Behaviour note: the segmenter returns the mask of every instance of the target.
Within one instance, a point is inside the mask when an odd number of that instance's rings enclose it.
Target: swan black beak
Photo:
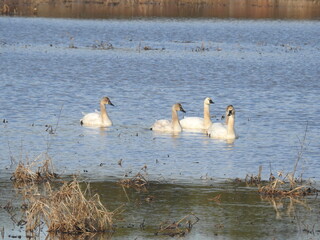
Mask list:
[[[114,106],[114,104],[110,101],[109,100],[109,105]]]
[[[209,103],[212,104],[214,104],[214,102],[210,99]]]
[[[232,110],[229,110],[228,115],[229,116],[233,115],[232,114]]]
[[[182,111],[183,113],[187,113],[186,112],[181,106],[180,111]]]

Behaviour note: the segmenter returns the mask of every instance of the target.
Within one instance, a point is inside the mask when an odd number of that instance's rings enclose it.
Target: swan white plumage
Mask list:
[[[185,113],[185,111],[180,103],[177,103],[172,106],[172,117],[171,121],[169,120],[158,120],[154,123],[150,129],[154,131],[165,132],[181,132],[182,130],[179,120],[177,111],[181,111]]]
[[[204,101],[204,116],[203,118],[199,117],[187,117],[181,120],[180,121],[181,126],[183,129],[194,130],[206,130],[210,127],[212,123],[210,115],[210,104],[212,104],[214,103],[211,98],[207,97]]]
[[[80,124],[84,126],[99,127],[107,127],[112,126],[113,123],[112,122],[107,113],[105,105],[108,104],[112,106],[114,106],[108,97],[103,97],[100,102],[100,112],[98,111],[91,113],[85,114],[84,117],[80,120]]]
[[[226,109],[226,122],[225,124],[219,123],[214,123],[208,128],[207,133],[211,139],[212,138],[218,139],[231,140],[237,138],[236,132],[234,128],[235,120],[235,110],[233,106],[231,105],[229,105]]]

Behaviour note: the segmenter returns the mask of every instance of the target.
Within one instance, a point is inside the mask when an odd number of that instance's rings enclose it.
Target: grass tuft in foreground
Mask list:
[[[30,207],[27,212],[27,225],[26,230],[32,232],[36,231],[41,226],[41,220],[43,220],[47,226],[48,232],[57,233],[77,234],[90,233],[104,232],[113,230],[113,219],[114,213],[107,210],[102,204],[98,194],[91,196],[89,184],[86,187],[85,191],[82,191],[77,180],[73,180],[72,182],[63,184],[59,190],[53,191],[49,182],[45,183],[45,194],[35,194],[28,200],[31,201]]]

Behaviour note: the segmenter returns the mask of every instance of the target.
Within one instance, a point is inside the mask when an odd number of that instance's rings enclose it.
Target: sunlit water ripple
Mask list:
[[[198,180],[244,177],[248,174],[257,174],[259,166],[263,165],[263,177],[268,179],[270,171],[292,172],[305,134],[306,138],[303,156],[298,165],[298,172],[306,178],[319,179],[319,125],[320,109],[319,105],[320,47],[319,36],[320,26],[318,21],[304,21],[196,20],[153,19],[139,20],[80,20],[0,17],[0,89],[0,119],[6,119],[8,123],[1,123],[0,168],[1,173],[10,173],[10,155],[17,160],[34,157],[48,149],[57,172],[65,174],[81,173],[93,179],[120,178],[127,174],[135,174],[145,166],[151,179],[158,180],[190,182]],[[170,106],[176,102],[181,102],[187,114],[179,116],[202,116],[203,99],[208,96],[214,100],[211,110],[214,121],[219,121],[227,105],[233,104],[236,110],[236,129],[240,137],[232,143],[210,139],[202,133],[184,132],[177,136],[154,133],[148,129],[156,119],[171,118]],[[91,112],[99,107],[98,101],[103,96],[109,96],[115,107],[108,106],[107,110],[115,125],[109,129],[99,129],[80,127],[79,122],[83,112]],[[106,50],[94,48],[101,43],[111,43],[114,49]],[[45,125],[52,125],[56,132],[50,136]],[[145,46],[154,50],[144,50]],[[118,164],[122,158],[122,167]],[[198,51],[203,46],[204,51]]]

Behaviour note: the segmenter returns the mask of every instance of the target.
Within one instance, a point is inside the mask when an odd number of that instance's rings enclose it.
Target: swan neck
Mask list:
[[[179,121],[178,114],[176,110],[172,109],[172,125],[174,130],[178,130],[181,129],[181,126]]]
[[[210,105],[208,104],[204,104],[204,126],[205,128],[209,128],[209,127],[212,123],[210,115]]]
[[[228,135],[233,134],[235,134],[234,126],[235,120],[234,116],[228,116],[227,121],[226,119],[227,125],[227,127]]]
[[[102,121],[105,122],[110,119],[109,118],[109,117],[107,113],[106,108],[104,104],[100,103],[100,110]]]

